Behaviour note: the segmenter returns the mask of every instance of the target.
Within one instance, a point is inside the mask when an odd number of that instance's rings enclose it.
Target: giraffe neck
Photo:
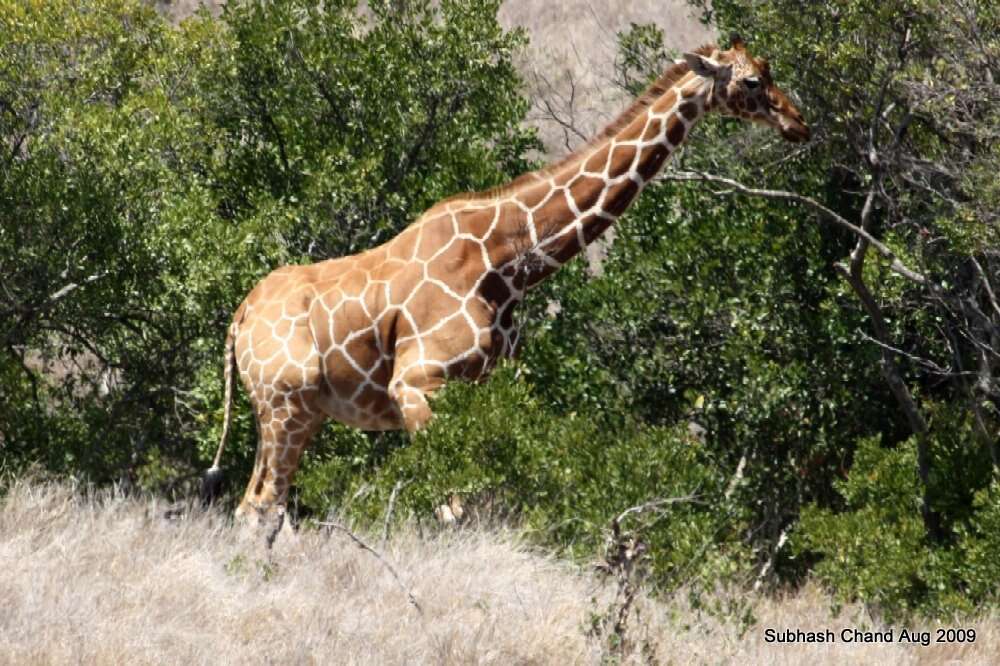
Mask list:
[[[688,71],[684,65],[675,65],[684,71],[674,73],[675,81],[659,95],[636,103],[644,105],[637,114],[632,108],[601,137],[557,165],[521,178],[512,185],[511,197],[523,214],[507,215],[509,228],[499,238],[513,250],[511,260],[525,263],[527,287],[537,284],[582,250],[620,217],[641,191],[660,171],[669,157],[683,142],[694,125],[710,106],[711,82]]]

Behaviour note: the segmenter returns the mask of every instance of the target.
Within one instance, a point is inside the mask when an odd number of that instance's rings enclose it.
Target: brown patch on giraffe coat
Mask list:
[[[652,118],[648,124],[645,132],[642,137],[642,142],[647,143],[656,140],[659,136],[663,128],[663,122],[658,118]]]
[[[333,316],[333,343],[342,345],[351,332],[370,326],[371,321],[366,314],[359,300],[353,299],[345,299]]]
[[[453,241],[448,245],[446,250],[427,265],[427,274],[430,278],[440,280],[444,282],[453,282],[452,287],[460,293],[469,289],[474,281],[485,271],[482,248],[480,244],[474,241],[463,239],[458,239]]]
[[[374,344],[373,334],[362,334],[351,339],[345,346],[346,353],[359,367],[367,372],[375,366],[379,359],[380,355]]]
[[[592,176],[580,175],[573,183],[571,187],[570,193],[578,210],[582,212],[591,209],[597,202],[605,186],[605,181],[601,178],[597,178]]]
[[[414,255],[418,238],[418,229],[414,226],[410,226],[393,239],[387,243],[388,257],[408,261],[412,259]]]
[[[669,118],[667,125],[667,139],[673,146],[677,146],[682,143],[686,132],[684,125],[677,115],[674,115]]]
[[[383,283],[369,282],[361,296],[362,302],[365,304],[370,320],[374,321],[380,318],[388,307],[386,292],[386,285]]]
[[[647,181],[653,178],[658,172],[669,155],[668,149],[663,145],[658,143],[645,148],[640,159],[638,170],[643,179]]]
[[[607,164],[610,151],[610,144],[606,144],[599,149],[592,155],[587,160],[584,165],[584,170],[593,173],[602,174]]]
[[[610,178],[614,179],[629,171],[634,161],[636,153],[636,147],[631,145],[624,146],[620,145],[615,147],[611,157],[611,162],[608,173]]]
[[[413,317],[421,333],[440,321],[459,311],[461,307],[461,302],[447,293],[440,286],[426,281],[421,283],[406,304],[406,308]]]
[[[480,284],[479,291],[483,298],[495,309],[509,300],[511,293],[506,283],[500,275],[500,274],[494,271],[489,271]]]
[[[391,377],[391,364],[383,358],[370,372],[369,376],[371,381],[377,385],[384,387],[386,387]]]
[[[514,302],[510,302],[500,311],[498,319],[501,327],[505,329],[510,329],[513,325],[513,313],[516,303]]]
[[[594,215],[586,217],[583,221],[583,233],[585,242],[589,244],[608,228],[612,222],[612,220]]]
[[[583,249],[580,243],[575,229],[570,228],[565,231],[552,242],[551,246],[546,248],[546,253],[561,264],[565,263]],[[554,268],[546,266],[542,272],[545,276],[555,270]]]
[[[346,356],[340,349],[331,349],[324,359],[324,376],[334,395],[342,401],[349,400],[360,383],[364,381],[364,376],[353,368]]]
[[[346,297],[358,297],[364,290],[369,281],[368,274],[358,268],[353,268],[344,275],[338,282],[338,286]]]
[[[678,109],[679,114],[689,121],[691,121],[697,118],[699,114],[699,110],[697,104],[690,102],[683,102]]]
[[[489,231],[496,214],[496,207],[491,208],[461,211],[456,213],[456,218],[460,232],[469,234],[480,239],[484,238]]]
[[[438,215],[423,222],[421,226],[421,235],[417,249],[417,257],[423,259],[428,258],[447,243],[454,233],[453,221],[450,215]]]
[[[536,230],[540,238],[547,236],[551,229],[558,227],[562,221],[572,217],[573,215],[567,200],[567,194],[563,191],[558,191],[550,199],[535,212],[533,218]]]
[[[394,305],[399,305],[404,302],[415,284],[423,278],[423,266],[414,262],[395,274],[389,281],[388,303]]]
[[[640,114],[627,125],[621,132],[616,135],[615,139],[621,142],[638,140],[642,134],[645,127],[645,114]]]
[[[555,173],[552,180],[556,187],[566,187],[576,177],[580,170],[576,168],[564,168]]]
[[[603,209],[608,213],[614,216],[620,216],[638,193],[638,185],[630,179],[620,184],[615,186],[610,189],[603,205]]]
[[[368,385],[363,389],[358,397],[353,400],[354,404],[357,408],[369,413],[380,407],[382,402],[388,399],[388,394],[372,385]]]
[[[463,358],[453,362],[446,368],[446,372],[449,377],[457,377],[470,380],[475,379],[482,375],[485,369],[487,362],[486,358],[476,353],[472,353]]]
[[[361,270],[368,274],[384,263],[388,257],[388,250],[383,246],[379,246],[371,249],[356,256],[355,265]]]
[[[281,339],[286,339],[291,335],[294,324],[292,319],[283,316],[272,324],[273,335]]]
[[[278,386],[284,384],[288,384],[289,374],[294,367],[289,364],[286,356],[281,353],[259,365],[258,373],[263,372],[264,376],[271,377],[271,385]]]
[[[478,331],[477,345],[482,351],[488,355],[494,344],[494,331],[492,327],[483,327]]]
[[[652,106],[652,113],[662,114],[670,110],[677,101],[676,94],[672,89],[661,96]]]
[[[539,205],[549,192],[551,188],[547,182],[539,181],[532,184],[526,185],[517,191],[515,198],[531,210]]]
[[[250,343],[254,350],[254,362],[258,362],[258,359],[263,360],[269,359],[277,354],[281,355],[285,348],[283,343],[266,333],[251,336]]]

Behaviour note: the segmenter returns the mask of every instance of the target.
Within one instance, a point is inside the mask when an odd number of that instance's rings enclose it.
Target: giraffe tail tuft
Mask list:
[[[224,477],[220,463],[230,426],[232,413],[232,400],[234,377],[233,369],[235,364],[235,342],[239,329],[238,319],[234,319],[229,329],[225,344],[224,361],[224,415],[223,428],[220,441],[212,467],[207,470],[202,479],[201,500],[204,505],[210,505],[221,493]]]
[[[221,469],[216,467],[212,467],[203,474],[200,497],[203,505],[208,506],[214,503],[221,493],[224,479],[224,475]]]

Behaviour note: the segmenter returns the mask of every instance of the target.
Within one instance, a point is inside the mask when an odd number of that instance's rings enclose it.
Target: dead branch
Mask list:
[[[628,516],[632,514],[644,513],[649,511],[656,510],[669,505],[681,503],[694,503],[699,501],[697,495],[693,494],[683,496],[667,498],[660,498],[627,508],[618,515],[612,522],[613,530],[618,531],[623,520]]]
[[[383,524],[383,528],[379,547],[384,548],[389,538],[391,521],[394,511],[399,491],[406,485],[403,481],[398,480],[394,485],[389,498]]]
[[[604,575],[616,577],[617,585],[615,599],[602,618],[601,627],[611,623],[611,635],[616,639],[610,646],[613,653],[622,654],[629,652],[628,623],[634,601],[642,585],[643,575],[637,573],[639,566],[646,556],[648,545],[643,541],[641,530],[626,532],[622,530],[622,522],[630,515],[660,510],[672,504],[697,502],[697,495],[693,493],[685,496],[666,498],[659,498],[627,508],[617,515],[611,522],[611,533],[608,538],[603,559],[594,567]]]
[[[410,602],[422,617],[423,610],[410,589],[405,585],[396,569],[376,550],[369,545],[348,528],[338,523],[327,521],[317,523],[320,526],[341,531],[349,537],[358,547],[371,553],[391,574],[399,586],[406,594]]]
[[[821,203],[810,197],[789,191],[752,188],[732,179],[696,171],[664,171],[657,178],[675,181],[699,181],[723,184],[732,189],[717,193],[724,194],[738,193],[767,198],[793,201],[809,207],[831,221],[867,242],[889,261],[891,270],[901,276],[913,282],[927,287],[936,294],[943,292],[939,286],[924,275],[906,266],[889,247],[874,237],[866,230],[856,225]]]

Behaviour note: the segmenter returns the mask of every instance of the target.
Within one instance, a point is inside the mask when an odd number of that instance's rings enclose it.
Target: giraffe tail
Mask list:
[[[227,335],[225,343],[224,360],[224,414],[223,427],[219,445],[211,468],[207,470],[202,480],[201,497],[203,504],[209,505],[219,496],[224,478],[220,465],[221,459],[230,427],[232,414],[232,399],[234,379],[235,351],[235,341],[238,335],[239,319],[235,317]]]

